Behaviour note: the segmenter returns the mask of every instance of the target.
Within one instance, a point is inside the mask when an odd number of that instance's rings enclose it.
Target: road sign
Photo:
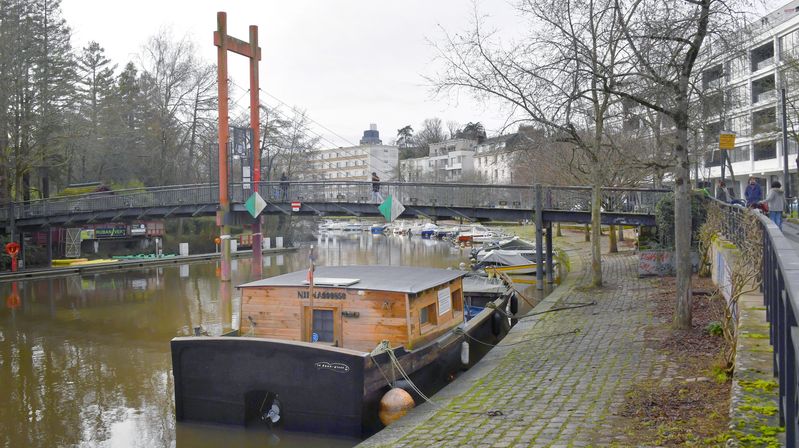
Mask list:
[[[301,208],[301,202],[296,202],[296,201],[291,203],[291,207],[293,212],[299,212]]]
[[[258,217],[263,210],[267,206],[266,201],[257,193],[259,192],[254,192],[247,200],[245,203],[245,207],[250,214],[255,218]]]
[[[736,135],[733,133],[721,133],[719,136],[719,149],[728,150],[733,150],[735,147],[735,139]]]

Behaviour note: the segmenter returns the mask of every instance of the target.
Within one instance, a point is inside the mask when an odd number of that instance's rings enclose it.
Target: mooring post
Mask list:
[[[259,185],[261,178],[260,161],[261,157],[259,144],[260,138],[259,71],[258,65],[260,56],[258,49],[258,27],[252,24],[249,28],[250,60],[250,126],[252,130],[252,178],[253,186],[252,191],[256,193],[259,191]],[[251,272],[254,279],[260,278],[263,272],[262,257],[262,218],[260,214],[254,220],[252,227],[252,267]]]
[[[218,152],[219,186],[219,204],[220,208],[217,213],[217,225],[220,229],[221,247],[221,258],[220,281],[230,281],[231,279],[230,208],[228,192],[228,160],[227,147],[229,130],[228,125],[228,96],[227,41],[226,12],[217,12],[217,32],[215,36],[215,43],[218,48],[218,63],[217,67],[218,75]]]
[[[548,284],[552,284],[554,276],[553,261],[553,248],[552,233],[553,227],[551,222],[547,222],[546,227],[546,278]]]
[[[543,245],[543,201],[542,188],[541,184],[535,184],[535,216],[536,238],[536,290],[543,290],[543,272],[544,268]]]

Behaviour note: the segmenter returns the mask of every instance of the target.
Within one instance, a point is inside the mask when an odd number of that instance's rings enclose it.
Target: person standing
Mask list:
[[[371,176],[372,186],[372,202],[380,203],[384,200],[380,192],[380,179],[376,173],[377,172],[372,172],[372,178]]]
[[[282,172],[280,179],[281,199],[284,202],[288,201],[287,200],[289,183],[285,172]]]
[[[766,203],[769,211],[769,217],[782,231],[782,213],[785,205],[784,198],[784,192],[781,187],[781,184],[778,180],[771,183],[771,188],[765,200],[759,202],[762,203]]]
[[[717,199],[723,202],[728,203],[729,202],[729,198],[728,191],[726,185],[726,184],[723,180],[719,180],[716,199]]]
[[[755,177],[750,177],[745,192],[746,205],[749,207],[753,207],[757,204],[762,200],[762,191],[760,186]]]

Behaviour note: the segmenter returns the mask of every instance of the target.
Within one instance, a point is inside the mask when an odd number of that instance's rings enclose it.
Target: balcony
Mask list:
[[[753,104],[776,101],[777,95],[777,90],[767,90],[769,91],[762,92],[753,96]]]
[[[774,58],[773,56],[771,57],[758,62],[755,64],[753,64],[754,71],[758,71],[774,65]]]

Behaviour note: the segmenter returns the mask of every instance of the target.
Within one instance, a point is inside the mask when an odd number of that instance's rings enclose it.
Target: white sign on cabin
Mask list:
[[[438,290],[438,303],[439,315],[445,314],[451,311],[451,294],[450,289],[451,288],[448,287]]]

